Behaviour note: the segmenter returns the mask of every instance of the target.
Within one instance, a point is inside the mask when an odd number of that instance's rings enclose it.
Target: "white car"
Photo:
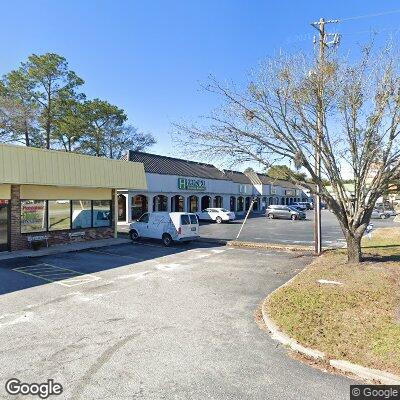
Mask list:
[[[384,212],[377,209],[372,210],[371,219],[386,219],[390,217],[391,216],[389,212]]]
[[[224,208],[208,208],[198,213],[197,214],[199,220],[203,220],[214,221],[219,224],[223,222],[227,222],[232,221],[236,219],[235,213],[228,210]]]
[[[175,212],[152,212],[143,214],[138,220],[130,224],[130,229],[129,233],[132,241],[136,241],[143,237],[146,238],[161,239],[165,246],[169,246],[174,242],[188,242],[199,238],[199,225],[197,216],[193,213]]]

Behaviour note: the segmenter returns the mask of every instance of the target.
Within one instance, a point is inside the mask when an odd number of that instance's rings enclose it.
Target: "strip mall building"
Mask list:
[[[0,251],[25,249],[30,247],[33,239],[43,238],[49,245],[69,242],[77,240],[91,240],[115,237],[117,233],[116,227],[117,189],[124,188],[145,193],[147,189],[143,163],[130,163],[120,160],[113,160],[57,151],[11,145],[0,144]]]
[[[240,214],[249,209],[252,199],[256,199],[253,208],[255,212],[262,212],[270,204],[290,204],[297,201],[308,201],[308,195],[302,188],[298,187],[287,181],[274,180],[266,175],[253,172],[244,173],[230,170],[220,170],[213,165],[141,152],[129,151],[125,159],[131,162],[143,163],[145,171],[148,189],[144,191],[127,189],[118,191],[118,222],[122,224],[131,222],[147,211],[184,211],[195,212],[210,207],[223,207]]]

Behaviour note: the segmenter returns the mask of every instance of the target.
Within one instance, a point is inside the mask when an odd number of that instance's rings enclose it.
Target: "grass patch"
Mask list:
[[[400,228],[387,228],[374,232],[372,240],[363,239],[363,249],[368,261],[356,266],[346,265],[346,255],[343,250],[326,252],[300,274],[288,285],[280,289],[271,296],[267,305],[270,316],[282,330],[302,344],[325,352],[330,358],[345,359],[369,367],[400,374]],[[317,283],[321,279],[343,282],[343,285],[324,285]]]
[[[381,228],[373,232],[372,238],[371,240],[366,237],[363,238],[362,243],[363,249],[363,253],[367,255],[373,255],[379,258],[385,256],[389,256],[394,261],[400,261],[400,228],[394,227],[389,228]]]

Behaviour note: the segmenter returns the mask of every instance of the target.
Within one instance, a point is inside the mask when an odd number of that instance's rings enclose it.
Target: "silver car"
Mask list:
[[[386,219],[390,217],[392,215],[389,212],[376,209],[372,210],[371,219]]]
[[[306,217],[306,213],[294,207],[286,205],[270,205],[266,210],[266,216],[271,219],[279,218],[284,219],[298,220],[305,219]]]

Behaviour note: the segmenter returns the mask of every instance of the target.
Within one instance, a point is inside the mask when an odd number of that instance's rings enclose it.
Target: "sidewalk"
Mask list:
[[[54,254],[70,252],[78,251],[88,249],[110,246],[128,243],[132,243],[130,239],[118,238],[114,238],[110,239],[106,239],[96,240],[84,242],[76,242],[68,244],[54,245],[50,247],[45,247],[38,250],[24,250],[9,252],[0,253],[0,261],[3,260],[26,257],[39,257]]]

